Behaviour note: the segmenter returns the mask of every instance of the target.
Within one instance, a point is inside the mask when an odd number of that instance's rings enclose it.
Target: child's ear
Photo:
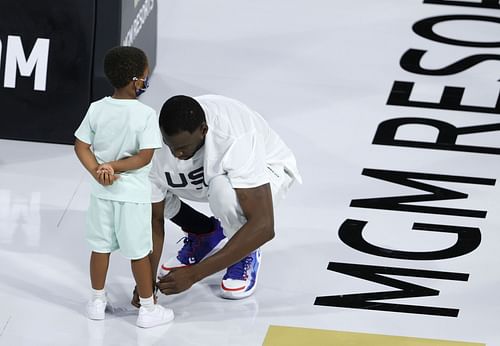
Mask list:
[[[134,92],[141,87],[140,84],[141,81],[139,80],[132,80],[127,86],[128,89],[134,91]]]

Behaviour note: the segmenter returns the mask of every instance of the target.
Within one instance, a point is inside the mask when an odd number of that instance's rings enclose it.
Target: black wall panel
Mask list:
[[[111,47],[125,44],[135,46],[145,50],[150,60],[151,70],[154,68],[156,59],[157,21],[157,4],[155,0],[17,0],[0,2],[0,138],[46,142],[72,144],[74,140],[73,134],[83,117],[90,102],[112,93],[112,88],[104,77],[102,66],[104,54]]]

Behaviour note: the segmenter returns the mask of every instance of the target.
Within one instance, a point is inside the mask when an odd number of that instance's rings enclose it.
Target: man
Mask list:
[[[251,295],[255,291],[260,262],[260,247],[274,237],[274,205],[281,200],[294,181],[301,182],[294,155],[260,115],[240,102],[223,96],[207,95],[193,98],[179,95],[166,100],[161,110],[159,122],[165,146],[155,153],[151,175],[153,186],[153,239],[154,247],[151,259],[153,273],[158,269],[164,237],[164,218],[168,218],[187,232],[183,246],[176,257],[161,266],[160,279],[157,285],[163,294],[172,294],[182,292],[205,277],[227,268],[221,284],[221,297],[229,299],[240,299]],[[207,202],[215,217],[209,217],[195,210],[181,200]]]

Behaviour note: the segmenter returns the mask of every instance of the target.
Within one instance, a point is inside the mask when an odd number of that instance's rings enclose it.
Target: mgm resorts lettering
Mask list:
[[[469,274],[465,273],[425,270],[408,268],[366,265],[347,263],[329,262],[328,270],[355,277],[391,287],[397,289],[390,291],[323,296],[315,298],[315,305],[453,317],[457,317],[460,309],[440,307],[388,303],[380,301],[403,298],[439,296],[439,290],[388,277],[389,275],[443,280],[468,281]],[[423,181],[446,182],[493,186],[497,180],[488,178],[364,168],[361,175],[425,191],[425,194],[357,199],[351,200],[350,207],[445,215],[472,218],[486,218],[487,211],[422,205],[418,202],[466,199],[468,195],[462,192],[440,187]],[[457,144],[457,140],[461,135],[486,133],[500,130],[500,123],[460,127],[444,121],[428,118],[404,117],[383,121],[378,126],[372,143],[379,145],[500,155],[500,148]],[[413,223],[413,230],[419,231],[453,233],[457,238],[455,244],[448,248],[436,251],[417,252],[383,248],[369,243],[363,236],[363,229],[368,222],[363,220],[346,219],[339,228],[339,238],[349,247],[368,254],[393,259],[416,260],[440,260],[454,258],[470,253],[478,247],[481,241],[480,228],[441,224]],[[445,86],[438,103],[410,100],[414,81],[395,81],[390,92],[387,105],[451,111],[500,114],[500,94],[494,107],[462,105],[463,87]],[[486,48],[500,48],[500,42],[477,42],[454,39],[437,34],[434,29],[435,24],[459,20],[500,24],[500,17],[467,14],[463,15],[444,15],[423,19],[413,25],[413,30],[418,36],[437,42],[456,46]],[[445,76],[459,73],[488,60],[500,61],[500,54],[480,54],[468,56],[439,69],[427,69],[420,64],[426,50],[410,49],[401,56],[400,65],[405,71],[426,76]],[[399,127],[409,124],[428,126],[438,130],[438,135],[434,142],[396,139],[396,132]],[[499,0],[466,1],[436,0],[424,0],[423,4],[491,9],[500,9]]]

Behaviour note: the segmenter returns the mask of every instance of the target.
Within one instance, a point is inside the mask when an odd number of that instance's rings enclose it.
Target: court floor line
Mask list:
[[[67,204],[60,218],[57,223],[56,228],[60,228],[59,227],[70,206],[74,199],[76,194],[80,187],[84,179],[84,176],[83,173],[78,184],[74,190],[72,195]]]
[[[0,333],[0,337],[2,337],[8,325],[9,324],[12,317],[13,316],[9,316],[2,329]]]

